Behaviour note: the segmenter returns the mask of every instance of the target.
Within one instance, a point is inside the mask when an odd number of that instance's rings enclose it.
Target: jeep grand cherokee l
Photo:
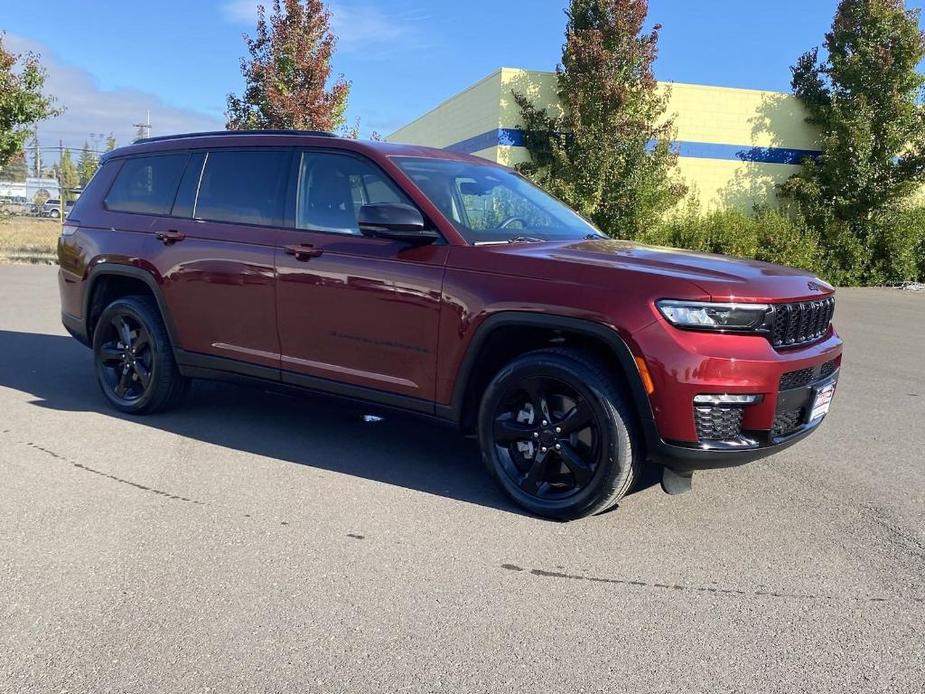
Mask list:
[[[834,289],[810,273],[764,263],[646,246],[605,238],[592,225],[511,170],[477,158],[422,147],[352,141],[314,132],[212,132],[148,139],[110,153],[67,219],[58,247],[63,321],[68,331],[93,350],[98,383],[111,406],[129,414],[148,414],[177,405],[192,378],[230,379],[305,389],[448,420],[477,435],[488,471],[511,498],[535,514],[566,520],[612,508],[637,480],[644,464],[662,465],[667,491],[687,491],[692,470],[738,464],[769,455],[811,434],[826,416],[838,376],[843,343],[833,329]]]

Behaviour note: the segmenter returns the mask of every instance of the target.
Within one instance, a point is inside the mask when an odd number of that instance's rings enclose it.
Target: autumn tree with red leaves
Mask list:
[[[657,223],[686,193],[686,186],[674,175],[678,154],[670,147],[675,134],[672,118],[666,114],[669,92],[656,82],[652,65],[656,59],[660,25],[646,32],[648,0],[571,0],[561,65],[557,69],[557,91],[561,112],[554,114],[534,106],[528,97],[515,91],[514,97],[521,108],[526,145],[532,160],[520,170],[591,219],[604,231],[613,237],[632,238]]]
[[[337,40],[330,28],[331,14],[322,0],[274,0],[269,19],[263,6],[258,4],[256,37],[244,36],[250,58],[241,59],[241,68],[245,81],[244,96],[227,95],[227,129],[296,129],[334,131],[344,126],[350,83],[340,76],[332,80],[331,60]]]

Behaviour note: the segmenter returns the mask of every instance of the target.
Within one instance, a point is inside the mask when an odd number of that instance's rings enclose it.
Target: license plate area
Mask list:
[[[815,424],[822,420],[828,413],[836,390],[837,383],[834,379],[826,383],[817,386],[813,389],[814,395],[809,417],[809,425]]]

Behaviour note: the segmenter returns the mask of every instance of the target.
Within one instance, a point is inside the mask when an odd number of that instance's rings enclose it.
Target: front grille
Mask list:
[[[744,409],[740,407],[695,407],[694,412],[697,434],[700,441],[728,441],[737,439],[741,432],[741,425],[744,413]]]
[[[780,390],[786,390],[803,387],[812,382],[815,368],[809,368],[801,370],[787,373],[782,376],[780,380]]]
[[[774,421],[771,433],[772,437],[779,437],[788,435],[795,432],[802,426],[804,418],[804,407],[778,412]]]
[[[782,391],[804,387],[810,384],[824,379],[832,375],[837,368],[837,360],[831,360],[818,367],[814,367],[786,373],[781,376],[778,388]]]
[[[836,371],[837,367],[836,360],[831,360],[823,365],[820,370],[819,379],[824,379],[832,375]]]
[[[835,311],[835,301],[833,297],[816,301],[782,304],[775,304],[773,312],[771,316],[770,339],[775,348],[784,348],[803,344],[817,340],[827,332]]]

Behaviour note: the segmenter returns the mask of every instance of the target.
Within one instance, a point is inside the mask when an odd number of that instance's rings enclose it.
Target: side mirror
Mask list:
[[[398,203],[379,203],[363,205],[360,209],[358,215],[358,225],[362,234],[367,237],[387,239],[422,245],[432,243],[440,238],[436,231],[426,229],[423,217],[419,210],[412,206]]]

